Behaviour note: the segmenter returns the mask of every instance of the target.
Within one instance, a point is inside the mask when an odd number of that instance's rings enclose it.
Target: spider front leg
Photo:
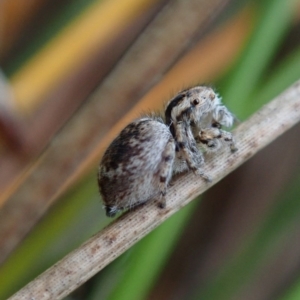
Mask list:
[[[189,168],[194,171],[195,175],[200,175],[204,180],[208,182],[212,180],[202,171],[202,166],[204,163],[204,158],[202,154],[197,147],[196,142],[193,135],[190,127],[188,123],[183,121],[181,121],[176,123],[175,128],[175,132],[178,149],[181,155],[186,162]]]
[[[223,141],[227,144],[228,144],[232,153],[236,152],[238,150],[235,144],[235,141],[233,135],[229,132],[222,130],[220,130],[222,138]]]
[[[231,127],[234,123],[236,121],[236,117],[223,105],[217,105],[214,110],[213,113],[213,121],[214,119],[213,125],[216,124],[220,125],[219,129],[221,128],[221,124],[222,125],[226,127]]]
[[[235,144],[235,140],[233,136],[230,132],[225,131],[221,129],[222,125],[218,122],[215,121],[212,125],[212,127],[220,129],[219,130],[219,134],[218,138],[220,138],[227,144],[229,144],[230,149],[232,153],[236,152],[237,150],[237,148]],[[232,117],[233,119],[233,116]]]
[[[198,138],[198,141],[205,145],[207,152],[215,152],[219,150],[224,144],[228,144],[230,148],[231,152],[235,152],[237,150],[234,139],[231,133],[226,131],[222,130],[220,124],[216,122],[216,123],[213,124],[213,127],[204,129],[200,131]]]

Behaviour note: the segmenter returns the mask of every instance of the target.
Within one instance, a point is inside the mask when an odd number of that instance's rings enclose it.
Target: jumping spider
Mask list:
[[[157,116],[140,118],[126,126],[108,148],[105,153],[99,167],[98,182],[105,206],[107,216],[112,217],[118,212],[135,206],[154,198],[160,198],[160,207],[165,207],[165,197],[168,185],[173,174],[191,170],[205,180],[210,182],[210,178],[201,170],[205,160],[201,148],[205,151],[215,152],[227,144],[233,153],[236,149],[235,143],[231,133],[222,130],[220,126],[231,127],[234,121],[234,116],[225,106],[221,104],[221,100],[211,87],[197,86],[181,91],[167,105],[164,118]]]

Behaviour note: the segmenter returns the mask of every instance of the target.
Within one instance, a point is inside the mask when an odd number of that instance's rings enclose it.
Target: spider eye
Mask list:
[[[199,103],[199,99],[194,99],[193,102],[194,105],[198,105]]]

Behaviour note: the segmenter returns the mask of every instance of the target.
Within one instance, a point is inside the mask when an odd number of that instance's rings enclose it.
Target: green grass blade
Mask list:
[[[236,67],[230,75],[222,92],[223,99],[232,109],[238,117],[242,119],[254,112],[249,99],[260,84],[264,75],[278,48],[291,24],[294,15],[296,0],[273,0],[267,2],[265,6],[261,6],[261,14],[260,19],[247,47],[241,57]]]
[[[251,279],[257,268],[262,266],[284,246],[281,241],[285,234],[298,221],[300,214],[300,177],[298,176],[294,182],[288,187],[286,191],[277,203],[274,208],[266,219],[260,230],[256,236],[250,240],[245,242],[244,249],[241,253],[235,255],[235,257],[224,266],[218,276],[207,285],[194,299],[218,300],[216,299],[228,300],[233,299],[235,293],[237,293],[242,286]]]
[[[30,281],[46,269],[55,263],[69,252],[78,246],[89,237],[107,224],[110,220],[104,216],[100,201],[95,179],[93,173],[93,177],[90,176],[75,189],[69,193],[54,206],[47,215],[30,234],[22,244],[0,268],[0,299],[5,299]]]
[[[189,219],[198,201],[194,201],[169,219],[158,228],[152,232],[130,250],[129,258],[125,266],[126,270],[123,275],[118,285],[115,286],[110,296],[105,299],[114,300],[145,299],[149,291],[157,279],[181,234],[185,225]],[[89,300],[104,299],[101,290],[99,288],[98,292],[93,294]],[[114,276],[113,271],[111,276]]]
[[[257,104],[264,103],[268,101],[280,93],[289,86],[293,83],[300,78],[300,48],[298,48],[283,61],[275,68],[266,82],[256,95],[254,95],[255,101],[253,108],[254,110],[258,109]]]
[[[279,297],[278,296],[278,300],[299,300],[300,298],[300,278],[298,278],[296,282],[287,290],[283,296]]]

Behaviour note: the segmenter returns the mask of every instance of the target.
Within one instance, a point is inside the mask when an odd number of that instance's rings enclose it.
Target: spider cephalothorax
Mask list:
[[[230,146],[231,152],[236,150],[232,134],[221,129],[222,124],[227,127],[233,125],[234,117],[221,102],[217,94],[210,87],[202,86],[197,86],[182,91],[175,96],[168,104],[165,111],[165,120],[155,117],[147,117],[136,120],[123,129],[120,134],[107,149],[99,166],[98,182],[105,206],[107,216],[114,216],[118,211],[130,208],[154,198],[159,198],[161,207],[165,206],[165,194],[173,173],[191,170],[196,174],[201,176],[206,180],[210,179],[202,170],[204,159],[202,149],[212,152],[218,151],[225,143]]]
[[[201,167],[204,161],[203,154],[195,142],[201,143],[203,148],[207,148],[207,151],[216,151],[222,146],[223,142],[229,142],[233,151],[234,147],[233,137],[230,133],[221,130],[221,125],[228,127],[233,125],[234,117],[223,104],[221,106],[221,101],[218,95],[210,87],[200,86],[183,91],[174,97],[168,104],[165,113],[166,124],[170,126],[170,130],[176,142],[176,158],[174,166],[174,172],[181,172],[189,169],[209,180],[209,177],[202,172]]]

